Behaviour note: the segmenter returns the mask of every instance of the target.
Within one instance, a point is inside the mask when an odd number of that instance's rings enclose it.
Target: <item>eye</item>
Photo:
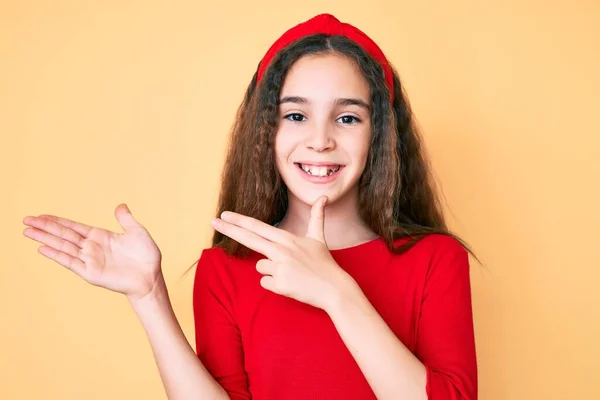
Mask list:
[[[362,121],[358,118],[354,116],[348,115],[346,115],[341,117],[337,120],[345,124],[349,124],[351,125]]]
[[[284,118],[292,122],[303,122],[305,118],[305,116],[299,113],[291,113],[285,116],[284,117]]]

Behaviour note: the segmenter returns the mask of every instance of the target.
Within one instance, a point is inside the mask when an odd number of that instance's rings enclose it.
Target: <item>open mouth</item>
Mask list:
[[[299,168],[307,174],[312,176],[319,177],[324,177],[331,176],[337,173],[343,166],[338,164],[324,165],[314,165],[298,163],[295,163]]]

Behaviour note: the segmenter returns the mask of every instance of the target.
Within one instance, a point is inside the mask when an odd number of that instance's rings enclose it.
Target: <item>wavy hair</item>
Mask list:
[[[381,66],[357,44],[346,37],[315,34],[297,40],[281,51],[273,60],[259,83],[255,72],[237,113],[228,144],[228,150],[221,178],[221,187],[216,216],[227,210],[249,216],[269,224],[280,221],[286,213],[288,205],[287,189],[275,165],[274,140],[277,131],[279,99],[285,76],[295,62],[305,55],[340,54],[355,62],[370,86],[372,106],[371,117],[372,135],[367,162],[359,183],[358,211],[361,218],[383,240],[390,251],[399,254],[407,250],[428,234],[441,234],[453,237],[470,253],[477,258],[467,244],[447,228],[422,141],[406,94],[394,67],[394,102],[390,103],[390,97]],[[221,247],[230,255],[244,257],[250,252],[248,248],[215,230],[211,245]],[[394,247],[395,240],[407,237],[406,243]]]

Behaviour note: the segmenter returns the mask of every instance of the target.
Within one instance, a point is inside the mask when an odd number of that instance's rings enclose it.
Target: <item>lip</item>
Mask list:
[[[338,164],[325,163],[317,164],[306,162],[307,165],[329,166],[334,165],[341,165],[338,171],[331,175],[322,177],[318,176],[313,176],[309,174],[302,169],[299,164],[306,164],[301,162],[299,163],[294,163],[299,174],[306,180],[310,182],[315,183],[324,184],[329,183],[335,180],[344,168],[345,166]]]
[[[339,166],[343,167],[345,166],[342,164],[329,162],[309,161],[306,160],[302,161],[297,161],[293,163],[298,164],[308,165],[321,166],[334,166],[341,165]]]

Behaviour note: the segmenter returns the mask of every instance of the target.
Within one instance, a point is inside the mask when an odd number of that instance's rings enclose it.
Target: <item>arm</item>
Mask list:
[[[247,375],[245,370],[244,355],[241,333],[236,320],[234,310],[234,304],[231,297],[232,289],[224,271],[227,267],[226,262],[218,253],[221,249],[211,249],[203,251],[198,263],[194,282],[193,297],[196,351],[198,357],[209,372],[222,387],[232,400],[250,400],[252,397],[250,393]]]
[[[338,332],[362,371],[378,399],[382,400],[409,399],[427,399],[425,388],[426,384],[426,371],[423,365],[403,344],[390,329],[365,296],[357,285],[353,285],[346,294],[339,297],[335,304],[328,312]]]
[[[161,269],[161,252],[149,233],[132,215],[127,206],[122,204],[115,209],[115,216],[125,233],[119,234],[53,215],[42,215],[38,217],[26,217],[23,222],[31,227],[24,231],[25,235],[45,245],[37,251],[67,268],[94,285],[125,294],[141,322],[149,339],[167,395],[171,399],[229,399],[228,395],[196,356],[185,338],[172,309]],[[214,314],[215,319],[209,318],[196,326],[205,330],[213,323],[219,323],[218,314]],[[197,301],[197,310],[216,308],[208,301]],[[223,352],[222,348],[209,343],[215,352]],[[201,293],[207,290],[207,286],[198,285]]]
[[[416,358],[394,334],[373,307],[357,285],[351,284],[338,296],[328,312],[341,337],[357,362],[378,399],[467,399],[472,400],[477,398],[477,376],[470,289],[468,256],[465,251],[432,263],[424,289],[418,331]]]
[[[151,345],[165,390],[168,398],[173,400],[182,399],[229,399],[229,397],[221,386],[216,382],[196,355],[185,337],[173,311],[164,281],[161,277],[158,285],[147,295],[143,298],[135,301],[130,299],[130,303],[140,320],[145,330]]]

